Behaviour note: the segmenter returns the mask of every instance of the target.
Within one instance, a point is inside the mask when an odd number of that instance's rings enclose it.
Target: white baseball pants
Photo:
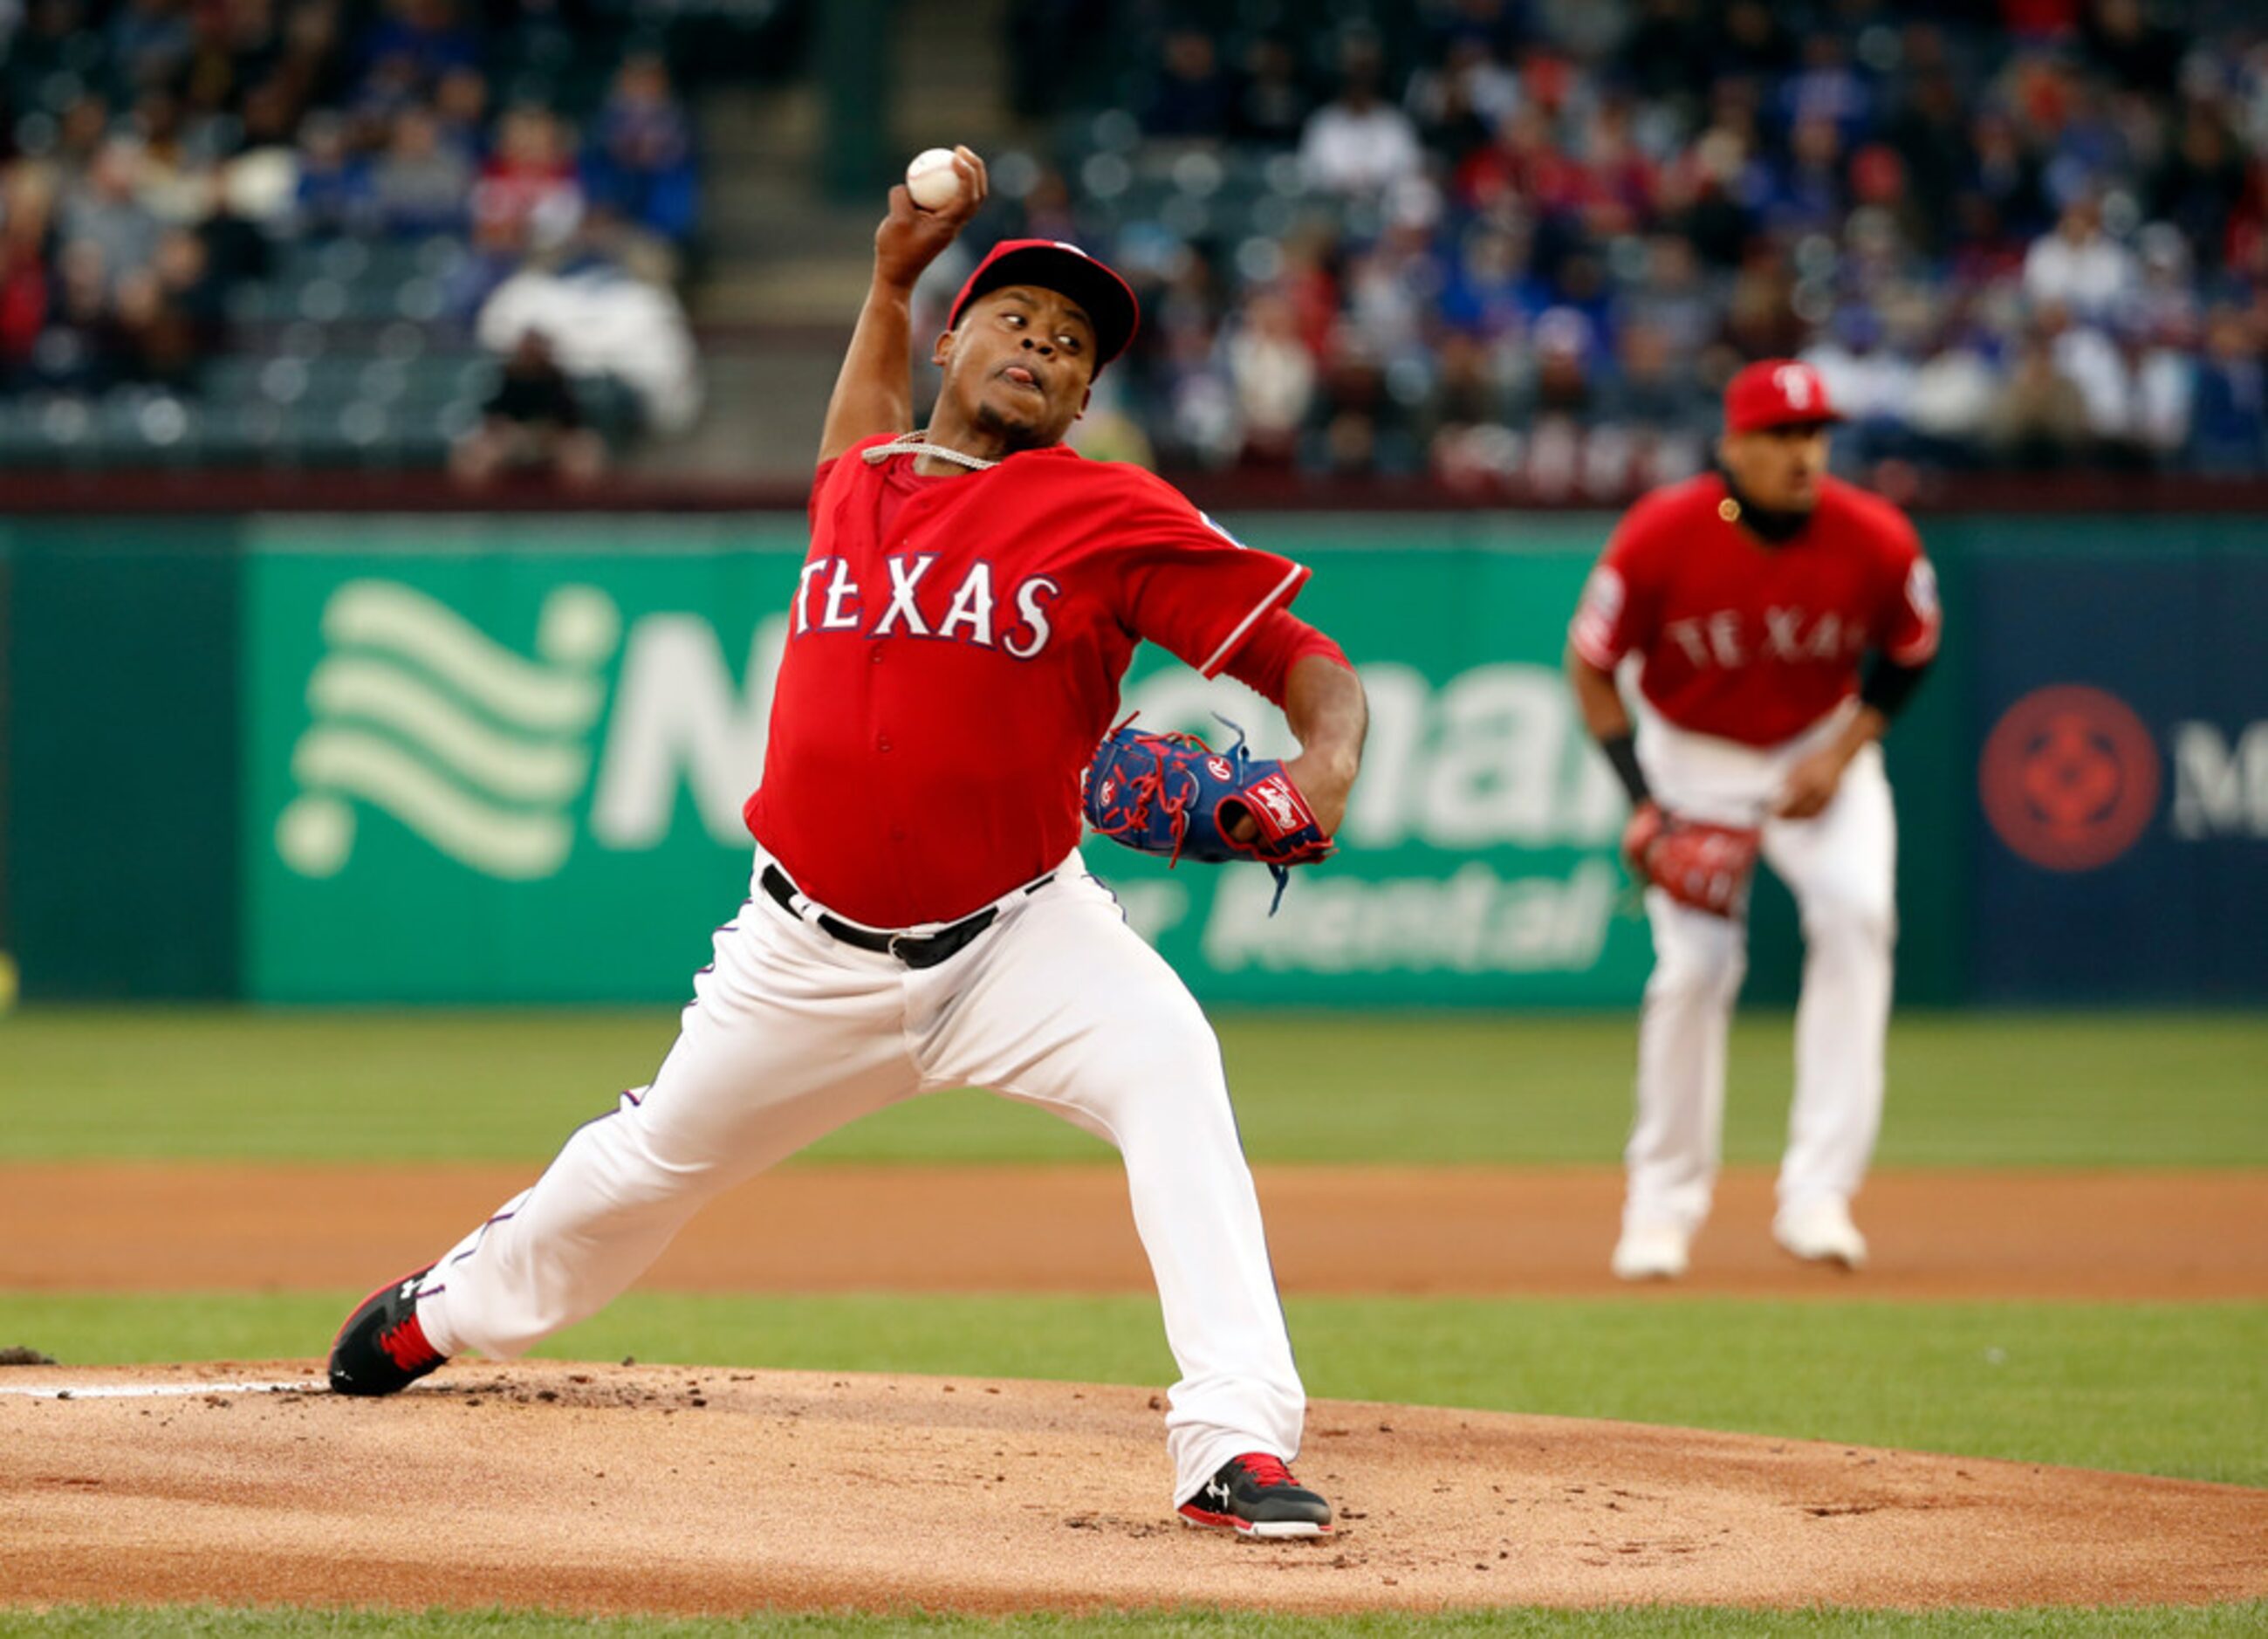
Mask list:
[[[674,1043],[650,1086],[623,1093],[617,1109],[578,1128],[541,1178],[441,1259],[420,1289],[419,1321],[438,1350],[510,1357],[594,1312],[630,1286],[703,1202],[855,1119],[924,1092],[974,1085],[1048,1108],[1119,1148],[1180,1376],[1166,1421],[1178,1504],[1233,1455],[1257,1451],[1291,1460],[1300,1444],[1305,1406],[1213,1033],[1195,1000],[1167,963],[1127,927],[1115,900],[1073,853],[1048,885],[1001,901],[999,919],[964,950],[925,971],[837,942],[756,889],[734,920],[719,929]]]
[[[1782,745],[1764,749],[1683,730],[1642,706],[1638,714],[1638,755],[1652,791],[1668,811],[1723,823],[1763,824],[1763,858],[1793,892],[1807,949],[1795,1026],[1795,1090],[1776,1200],[1784,1216],[1830,1196],[1847,1200],[1859,1190],[1879,1130],[1884,1092],[1884,1045],[1892,989],[1896,822],[1879,746],[1867,746],[1852,760],[1827,809],[1808,822],[1764,818],[1793,763],[1837,732],[1838,714]],[[1692,1233],[1706,1217],[1720,1156],[1727,1025],[1746,968],[1747,925],[1683,906],[1655,889],[1646,895],[1656,956],[1641,1011],[1636,1118],[1625,1155],[1629,1177],[1624,1227],[1668,1225]]]

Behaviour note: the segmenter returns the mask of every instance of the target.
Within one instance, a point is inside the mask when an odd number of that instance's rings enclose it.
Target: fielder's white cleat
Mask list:
[[[1671,1225],[1652,1224],[1625,1228],[1615,1249],[1611,1261],[1612,1273],[1623,1281],[1675,1280],[1686,1274],[1689,1266],[1690,1237],[1684,1230]]]
[[[1846,1201],[1830,1197],[1778,1216],[1772,1232],[1778,1245],[1793,1256],[1805,1261],[1835,1264],[1853,1271],[1864,1267],[1868,1251],[1866,1239],[1852,1222]]]

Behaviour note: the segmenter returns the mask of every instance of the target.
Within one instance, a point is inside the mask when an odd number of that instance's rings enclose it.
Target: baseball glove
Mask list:
[[[1685,819],[1648,803],[1633,815],[1624,838],[1624,852],[1637,875],[1683,904],[1719,917],[1737,918],[1745,912],[1749,886],[1760,847],[1760,831]]]
[[[1291,867],[1321,860],[1334,851],[1309,805],[1279,760],[1253,758],[1236,724],[1237,742],[1219,753],[1194,734],[1150,734],[1131,728],[1130,719],[1101,743],[1082,778],[1082,807],[1088,823],[1098,832],[1137,851],[1167,855],[1170,866],[1184,856],[1211,863],[1251,859],[1267,866],[1277,881],[1270,914],[1280,904]],[[1248,819],[1251,831],[1241,841],[1233,833]]]

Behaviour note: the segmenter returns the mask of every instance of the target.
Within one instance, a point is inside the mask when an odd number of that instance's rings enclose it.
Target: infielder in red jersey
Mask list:
[[[1641,1011],[1635,1124],[1626,1153],[1629,1188],[1613,1269],[1624,1279],[1675,1278],[1687,1270],[1690,1239],[1707,1214],[1720,1151],[1727,1028],[1745,967],[1747,881],[1757,852],[1793,890],[1808,949],[1796,1024],[1796,1089],[1776,1200],[1775,1238],[1797,1258],[1860,1266],[1867,1245],[1849,1214],[1879,1132],[1894,934],[1895,819],[1877,742],[1937,652],[1940,621],[1933,575],[1914,528],[1894,506],[1825,474],[1832,408],[1817,374],[1801,363],[1769,359],[1743,369],[1728,387],[1719,470],[1647,495],[1624,518],[1590,579],[1571,627],[1566,667],[1586,720],[1627,789],[1633,807],[1624,850],[1644,881],[1656,959]],[[1627,706],[1616,674],[1628,664],[1637,688]]]
[[[674,1045],[652,1082],[577,1132],[540,1179],[429,1268],[372,1296],[334,1344],[331,1382],[342,1393],[391,1393],[461,1350],[512,1357],[623,1291],[703,1201],[858,1117],[927,1091],[975,1085],[1049,1109],[1119,1148],[1179,1370],[1166,1421],[1176,1508],[1190,1522],[1270,1537],[1327,1532],[1330,1506],[1292,1477],[1305,1406],[1212,1031],[1180,978],[1136,934],[1079,859],[1079,779],[1117,712],[1119,681],[1138,641],[1157,641],[1208,676],[1226,671],[1282,705],[1305,750],[1285,765],[1327,833],[1344,818],[1367,717],[1359,683],[1335,645],[1287,612],[1307,571],[1233,541],[1163,482],[1129,466],[1088,461],[1061,446],[1099,371],[1126,346],[1138,321],[1134,294],[1115,273],[1070,245],[1029,240],[997,246],[963,286],[932,358],[944,372],[931,425],[912,432],[909,299],[915,281],[983,202],[983,163],[961,150],[960,202],[932,214],[895,188],[877,236],[873,279],[828,410],[810,505],[811,549],[795,589],[761,786],[746,808],[755,845],[751,897],[718,933]]]

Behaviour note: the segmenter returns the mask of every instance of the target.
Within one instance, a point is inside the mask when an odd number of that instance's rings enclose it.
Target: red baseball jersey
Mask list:
[[[1917,665],[1934,655],[1941,626],[1933,573],[1911,522],[1892,505],[1852,485],[1827,477],[1809,523],[1786,543],[1766,543],[1740,526],[1723,477],[1712,472],[1652,493],[1628,512],[1594,569],[1570,628],[1570,642],[1581,659],[1610,671],[1629,653],[1641,656],[1640,691],[1668,720],[1693,731],[1758,746],[1780,743],[1810,727],[1855,691],[1860,656],[1874,647],[1902,664]]]
[[[1162,480],[1128,464],[1087,461],[1062,447],[1017,453],[990,469],[924,478],[905,454],[870,464],[859,452],[888,438],[870,439],[819,469],[811,504],[812,543],[799,578],[773,703],[763,779],[744,809],[748,828],[808,896],[872,927],[899,927],[960,918],[1057,867],[1081,834],[1077,780],[1118,713],[1119,684],[1138,640],[1156,641],[1207,676],[1216,675],[1266,612],[1293,599],[1309,571],[1281,557],[1241,546]]]

